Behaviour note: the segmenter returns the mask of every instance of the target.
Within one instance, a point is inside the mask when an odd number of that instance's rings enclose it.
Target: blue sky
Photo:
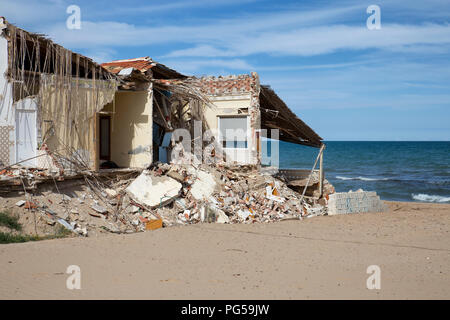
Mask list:
[[[327,140],[450,140],[450,1],[426,0],[390,1],[326,1],[322,0],[302,1],[269,1],[243,0],[129,1],[2,0],[0,4],[0,14],[17,25],[30,31],[45,33],[58,43],[102,62],[118,59],[147,56],[189,75],[213,75],[258,72],[262,83],[271,85],[295,113]],[[81,30],[66,29],[66,7],[76,3],[81,9]],[[373,3],[381,7],[381,30],[367,30],[367,7]]]

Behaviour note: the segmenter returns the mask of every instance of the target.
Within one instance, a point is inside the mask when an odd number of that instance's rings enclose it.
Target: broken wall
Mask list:
[[[152,162],[152,131],[153,123],[152,118],[153,98],[153,93],[151,87],[146,91],[118,91],[115,96],[114,101],[114,105],[111,103],[104,108],[103,111],[112,112],[111,141],[111,160],[116,163],[119,167],[142,168],[149,166]]]
[[[224,152],[233,158],[230,152],[246,152],[245,156],[238,157],[247,159],[246,163],[253,164],[260,164],[260,157],[258,145],[260,142],[257,135],[261,127],[261,120],[259,106],[259,95],[260,89],[259,76],[255,71],[250,74],[213,77],[207,77],[195,79],[194,83],[208,98],[217,108],[205,108],[205,118],[210,129],[215,131],[218,135],[219,123],[219,117],[247,116],[249,119],[249,129],[247,133],[248,148],[244,151],[241,149],[224,149]]]
[[[239,97],[227,96],[217,97],[211,98],[211,102],[218,108],[213,109],[211,108],[205,108],[205,119],[212,132],[217,136],[219,133],[220,127],[219,122],[219,118],[243,116],[249,117],[248,112],[251,102],[250,95],[244,95]],[[244,149],[237,149],[223,148],[224,153],[228,159],[232,159],[244,163],[253,163],[251,160],[251,148],[254,142],[253,142],[250,131],[246,132],[248,148]]]
[[[41,83],[39,109],[39,124],[41,131],[40,149],[48,149],[50,153],[57,156],[60,165],[65,168],[82,167],[96,170],[97,145],[95,129],[96,113],[106,104],[112,101],[116,88],[115,81],[80,79],[73,79],[65,84],[61,84],[62,79],[55,76],[41,75]]]
[[[90,59],[62,47],[41,35],[27,32],[8,23],[4,18],[0,18],[0,28],[2,32],[0,38],[0,86],[3,91],[1,98],[0,121],[0,136],[6,137],[8,132],[9,138],[0,138],[0,154],[3,158],[3,163],[7,165],[21,161],[21,165],[48,167],[58,162],[57,167],[61,170],[68,168],[96,169],[95,155],[97,151],[96,144],[95,118],[98,111],[113,98],[117,85],[114,77]],[[48,161],[39,161],[36,156],[47,155]],[[33,160],[22,161],[31,158]]]
[[[0,166],[8,165],[15,162],[15,113],[12,105],[13,101],[12,96],[12,86],[8,81],[6,76],[8,69],[8,40],[2,35],[0,35]],[[2,21],[0,21],[0,30],[1,28]]]

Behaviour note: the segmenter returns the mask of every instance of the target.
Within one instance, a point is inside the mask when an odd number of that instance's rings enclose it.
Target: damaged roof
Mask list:
[[[64,52],[64,57],[70,65],[70,69],[64,70],[72,74],[72,76],[83,78],[108,79],[116,79],[116,76],[103,68],[92,59],[81,54],[72,51],[54,42],[44,34],[29,32],[14,25],[7,21],[5,17],[0,17],[0,30],[6,37],[11,44],[12,50],[20,59],[24,65],[26,71],[36,73],[55,73],[57,68],[56,63],[46,63],[47,54],[51,56],[50,52],[57,50]],[[11,60],[9,62],[11,69]],[[74,66],[78,63],[78,67]]]
[[[289,108],[281,98],[267,85],[260,85],[259,80],[259,76],[255,71],[249,74],[222,76],[209,76],[200,78],[192,77],[182,80],[181,83],[191,84],[198,88],[200,92],[210,97],[231,96],[237,96],[245,94],[249,94],[253,96],[259,95],[259,106],[261,114],[261,129],[271,130],[268,129],[279,129],[279,140],[304,145],[315,147],[321,147],[323,139],[294,113]]]
[[[260,98],[261,120],[261,129],[280,129],[279,140],[299,144],[315,147],[321,147],[323,139],[294,113],[289,108],[285,103],[274,91],[269,85],[261,85]]]
[[[124,75],[128,75],[134,70],[140,71],[143,74],[148,74],[148,71],[151,70],[153,78],[158,79],[182,79],[186,78],[186,76],[162,64],[155,61],[148,56],[144,57],[129,59],[117,60],[101,64],[103,65],[101,66],[113,74]]]
[[[259,76],[255,71],[250,74],[233,75],[217,77],[211,76],[199,78],[192,78],[186,79],[197,85],[202,93],[211,96],[217,96],[230,95],[228,96],[247,94],[259,94],[261,117],[261,129],[279,129],[279,140],[299,144],[315,147],[321,147],[323,139],[312,129],[308,125],[295,115],[278,95],[267,85],[259,85]]]

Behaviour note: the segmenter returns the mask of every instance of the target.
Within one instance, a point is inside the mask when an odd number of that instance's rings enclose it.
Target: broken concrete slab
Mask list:
[[[230,221],[229,217],[225,214],[226,213],[219,209],[217,210],[216,211],[216,223],[229,223]]]
[[[15,204],[17,207],[21,207],[21,206],[25,205],[26,201],[25,200],[21,200],[19,201]]]
[[[182,187],[181,183],[170,177],[166,176],[153,176],[149,170],[144,170],[126,189],[127,192],[133,200],[152,209],[161,206],[165,205],[173,201],[179,194]]]
[[[69,196],[64,194],[63,193],[61,197],[61,201],[60,203],[66,202],[70,202],[71,199],[73,199]]]
[[[59,218],[61,219],[59,219],[56,221],[67,229],[71,231],[74,231],[74,229],[66,220]]]
[[[192,186],[190,191],[193,197],[197,200],[201,200],[210,197],[213,193],[216,187],[216,182],[212,174],[202,170],[196,171],[197,177],[195,181]]]
[[[102,214],[106,214],[108,211],[107,209],[102,206],[101,206],[97,204],[94,204],[90,207],[94,210]]]

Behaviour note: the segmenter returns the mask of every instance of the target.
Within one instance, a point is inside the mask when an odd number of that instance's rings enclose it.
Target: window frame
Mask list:
[[[251,139],[250,130],[250,119],[249,115],[217,115],[218,140],[223,149],[234,150],[246,150],[250,149],[250,143]],[[246,134],[245,147],[237,147],[237,144],[244,141],[240,141],[234,140],[233,143],[234,147],[226,147],[226,140],[224,140],[221,129],[221,119],[223,118],[245,118],[247,126],[246,130]]]

